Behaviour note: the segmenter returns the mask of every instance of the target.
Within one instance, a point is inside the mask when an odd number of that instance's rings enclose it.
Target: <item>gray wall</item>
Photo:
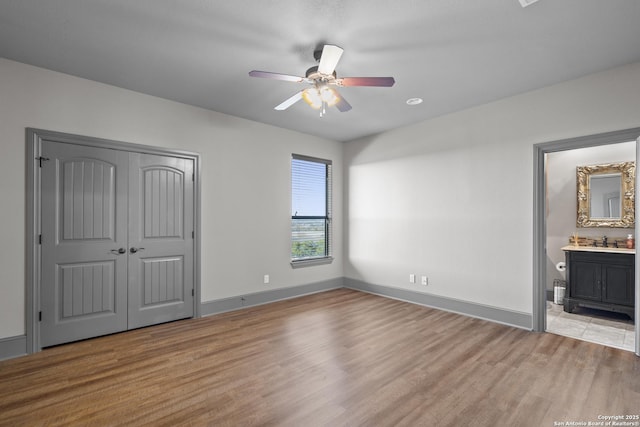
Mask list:
[[[498,101],[346,144],[345,149],[345,204],[347,223],[345,273],[348,279],[431,294],[524,313],[532,314],[533,186],[533,144],[636,127],[640,125],[640,62]],[[408,279],[410,273],[429,276],[429,285],[411,284]]]
[[[202,301],[206,302],[232,296],[331,280],[343,277],[342,250],[342,144],[197,108],[6,60],[0,58],[0,135],[2,150],[0,158],[0,184],[3,200],[0,210],[0,239],[7,244],[0,246],[0,338],[24,335],[25,326],[25,127],[31,127],[134,143],[194,151],[201,154],[202,166],[201,186],[202,192]],[[333,264],[293,270],[290,265],[290,158],[291,152],[329,159],[334,163],[334,210],[335,260]],[[263,274],[270,274],[270,285],[263,284]]]

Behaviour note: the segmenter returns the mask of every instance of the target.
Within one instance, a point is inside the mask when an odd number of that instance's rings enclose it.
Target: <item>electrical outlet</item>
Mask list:
[[[421,279],[421,284],[425,286],[429,285],[428,284],[428,277],[426,276],[422,276]]]
[[[413,284],[414,283],[416,282],[416,278],[415,274],[410,274],[409,277],[409,282]]]
[[[263,283],[265,284],[269,284],[270,282],[270,278],[268,274],[265,274],[263,278]]]

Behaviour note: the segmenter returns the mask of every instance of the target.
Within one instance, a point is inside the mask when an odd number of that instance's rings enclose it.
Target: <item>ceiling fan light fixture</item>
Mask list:
[[[322,106],[322,100],[320,96],[319,91],[315,88],[307,88],[302,93],[302,99],[310,106],[315,109],[320,109]]]
[[[321,86],[305,89],[302,93],[302,99],[310,106],[315,109],[319,109],[323,107],[323,104],[327,106],[333,106],[337,104],[339,100],[339,98],[334,90],[326,86]]]
[[[324,103],[325,102],[328,106],[335,106],[339,99],[339,98],[334,90],[326,86],[323,86],[319,88],[320,97]]]

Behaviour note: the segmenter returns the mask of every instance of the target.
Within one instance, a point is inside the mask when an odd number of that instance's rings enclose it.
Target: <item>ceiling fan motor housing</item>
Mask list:
[[[308,69],[306,73],[306,78],[315,82],[328,82],[333,81],[337,78],[336,70],[330,75],[326,75],[318,72],[318,66],[315,66]]]

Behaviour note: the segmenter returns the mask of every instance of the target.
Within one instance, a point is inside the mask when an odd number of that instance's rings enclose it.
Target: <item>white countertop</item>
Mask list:
[[[576,251],[593,252],[616,253],[635,254],[635,249],[609,247],[605,248],[601,247],[583,246],[576,246],[572,244],[560,248],[564,251]]]

